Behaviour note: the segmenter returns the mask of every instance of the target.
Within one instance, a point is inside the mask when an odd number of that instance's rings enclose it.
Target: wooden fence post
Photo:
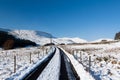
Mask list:
[[[73,50],[71,54],[74,54],[75,50]]]
[[[31,54],[33,53],[30,53],[30,64],[31,62]]]
[[[38,52],[38,58],[39,60],[39,56],[40,52]]]
[[[91,56],[89,56],[89,72],[90,74],[91,64]]]
[[[16,71],[16,56],[14,54],[14,74]]]
[[[43,52],[43,57],[44,55],[44,47],[42,48]]]
[[[82,64],[82,53],[80,51],[80,60]]]
[[[47,53],[47,47],[46,49],[46,55]]]

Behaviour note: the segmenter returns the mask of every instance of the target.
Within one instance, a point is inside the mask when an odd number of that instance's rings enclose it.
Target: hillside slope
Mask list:
[[[50,43],[51,42],[51,38],[52,38],[52,42],[56,44],[61,44],[62,43],[66,44],[77,43],[83,43],[88,41],[78,38],[57,38],[46,32],[37,31],[31,30],[12,30],[14,31],[10,31],[10,35],[11,34],[19,38],[26,39],[36,42],[38,44],[43,45],[47,43]]]
[[[17,38],[16,37],[12,35],[8,32],[4,30],[1,31],[0,29],[0,47],[6,50],[9,49],[11,49],[19,47],[33,46],[36,46],[36,43],[31,41],[27,39],[23,39]]]
[[[46,32],[39,31],[29,30],[14,30],[4,29],[0,29],[1,30],[6,31],[10,34],[16,37],[17,38],[29,40],[34,42],[40,45],[45,45],[43,44],[51,43],[51,39],[52,37],[52,42],[55,44],[62,44],[62,43],[66,44],[79,43],[84,43],[88,41],[78,38],[66,38],[68,37],[64,38],[57,38]]]

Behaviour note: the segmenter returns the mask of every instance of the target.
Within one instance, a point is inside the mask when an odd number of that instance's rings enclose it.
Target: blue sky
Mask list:
[[[79,37],[85,39],[89,41],[94,40],[101,38],[114,38],[115,33],[120,31],[120,0],[0,0],[0,26],[1,28],[14,29],[22,29],[35,30],[48,32],[57,37]]]

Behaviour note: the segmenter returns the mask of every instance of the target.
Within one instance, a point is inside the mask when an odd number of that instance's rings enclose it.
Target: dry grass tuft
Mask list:
[[[117,64],[117,62],[118,61],[114,60],[110,63],[115,64]]]

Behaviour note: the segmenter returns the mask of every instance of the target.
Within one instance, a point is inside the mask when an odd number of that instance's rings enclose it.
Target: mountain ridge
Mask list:
[[[0,27],[0,30],[3,30],[8,32],[8,33],[13,35],[17,38],[23,39],[27,39],[31,41],[35,42],[40,45],[44,45],[48,43],[51,43],[51,38],[52,40],[52,42],[55,44],[62,44],[62,43],[66,44],[79,43],[83,43],[88,42],[86,40],[78,38],[79,37],[71,38],[66,37],[62,38],[59,38],[52,36],[53,35],[46,32],[41,31],[29,30],[20,30],[14,29],[16,30],[5,29],[1,29]]]

